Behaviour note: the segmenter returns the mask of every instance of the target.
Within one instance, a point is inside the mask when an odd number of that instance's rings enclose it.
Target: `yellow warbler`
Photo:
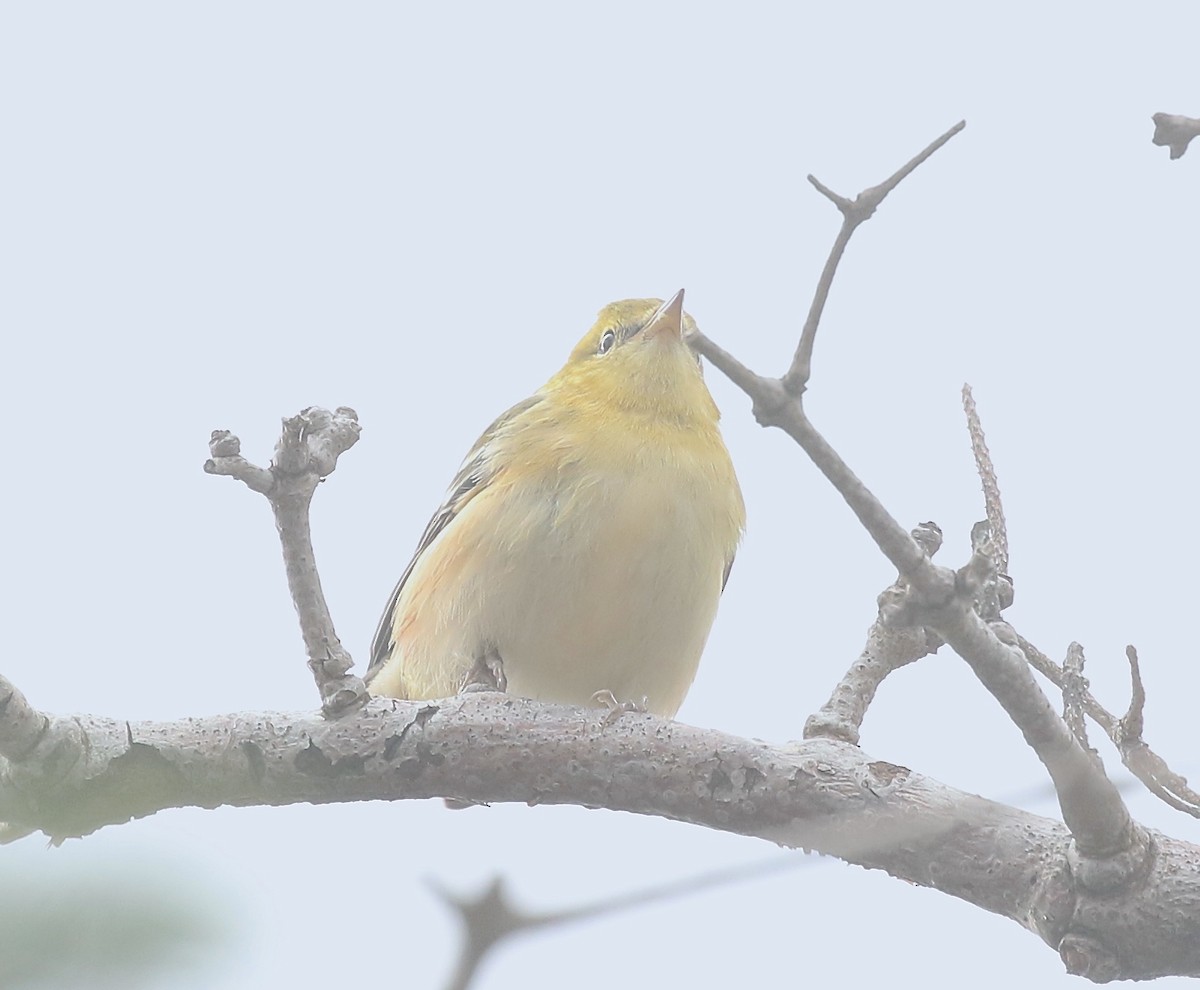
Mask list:
[[[695,326],[682,309],[682,290],[667,303],[643,298],[609,304],[575,348],[564,367],[536,393],[497,418],[472,448],[393,592],[374,638],[367,681],[372,694],[413,699],[445,697],[474,682],[545,701],[596,705],[598,692],[670,717],[678,710],[692,682],[744,524],[744,505],[731,461],[718,428],[719,414],[684,335]]]

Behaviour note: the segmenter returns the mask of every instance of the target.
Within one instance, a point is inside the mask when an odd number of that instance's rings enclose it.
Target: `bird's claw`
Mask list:
[[[460,693],[491,692],[505,693],[507,689],[507,680],[504,670],[503,659],[494,647],[490,647],[477,657],[472,667],[468,672],[460,689]]]
[[[647,705],[648,699],[644,696],[639,703],[631,700],[619,701],[611,690],[603,689],[592,694],[592,700],[607,710],[602,724],[606,726],[617,720],[622,715],[628,713],[644,713],[648,710]]]

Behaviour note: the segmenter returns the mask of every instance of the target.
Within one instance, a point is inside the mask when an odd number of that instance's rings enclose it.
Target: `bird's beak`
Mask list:
[[[683,306],[684,290],[680,289],[674,296],[657,310],[641,331],[647,338],[668,334],[678,340],[682,339],[683,327]]]

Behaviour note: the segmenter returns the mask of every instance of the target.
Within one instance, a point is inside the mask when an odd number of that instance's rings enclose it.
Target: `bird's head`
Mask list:
[[[601,310],[596,321],[573,350],[566,364],[549,384],[550,388],[568,393],[573,400],[666,418],[716,420],[717,412],[702,375],[698,356],[691,350],[685,338],[696,331],[695,321],[683,311],[683,289],[666,302],[656,299],[631,299],[611,303]]]

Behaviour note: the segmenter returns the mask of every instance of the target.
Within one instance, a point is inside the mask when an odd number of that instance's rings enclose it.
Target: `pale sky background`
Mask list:
[[[1199,778],[1194,637],[1196,278],[1200,229],[1200,145],[1176,163],[1150,143],[1154,111],[1199,115],[1197,4],[859,4],[706,4],[44,3],[0,7],[0,291],[6,431],[2,591],[7,674],[43,710],[166,719],[234,710],[308,710],[316,705],[266,503],[237,484],[201,473],[212,428],[235,430],[252,460],[268,461],[280,418],[310,404],[357,408],[364,437],[318,494],[314,515],[318,561],[340,634],[362,666],[378,613],[460,459],[483,426],[554,372],[605,302],[687,289],[687,306],[708,334],[764,374],[784,369],[840,217],[803,179],[809,171],[845,195],[879,181],[961,117],[968,128],[903,184],[852,242],[826,312],[808,404],[813,420],[902,522],[936,519],[947,533],[944,563],[961,564],[982,505],[958,401],[962,382],[973,383],[1006,499],[1019,630],[1058,659],[1073,638],[1086,645],[1093,688],[1117,710],[1128,700],[1123,645],[1140,647],[1148,691],[1148,740],[1174,764]],[[451,967],[458,932],[421,878],[467,891],[502,873],[523,905],[543,910],[782,854],[763,842],[620,813],[500,806],[462,812],[416,803],[168,812],[50,850],[36,837],[0,851],[0,899],[19,879],[51,894],[77,876],[111,877],[112,898],[135,898],[145,876],[196,894],[238,934],[169,986],[255,988],[269,985],[438,987]],[[1052,951],[1012,922],[882,875],[814,858],[812,868],[516,942],[493,958],[478,988],[750,985],[1075,986]],[[757,428],[741,395],[709,369],[749,508],[749,529],[682,721],[777,742],[793,739],[860,649],[878,594],[894,574],[833,492],[787,437]],[[867,752],[971,791],[1056,815],[1040,766],[964,664],[945,649],[885,684],[864,727]],[[1135,794],[1139,820],[1200,842],[1200,824]]]

